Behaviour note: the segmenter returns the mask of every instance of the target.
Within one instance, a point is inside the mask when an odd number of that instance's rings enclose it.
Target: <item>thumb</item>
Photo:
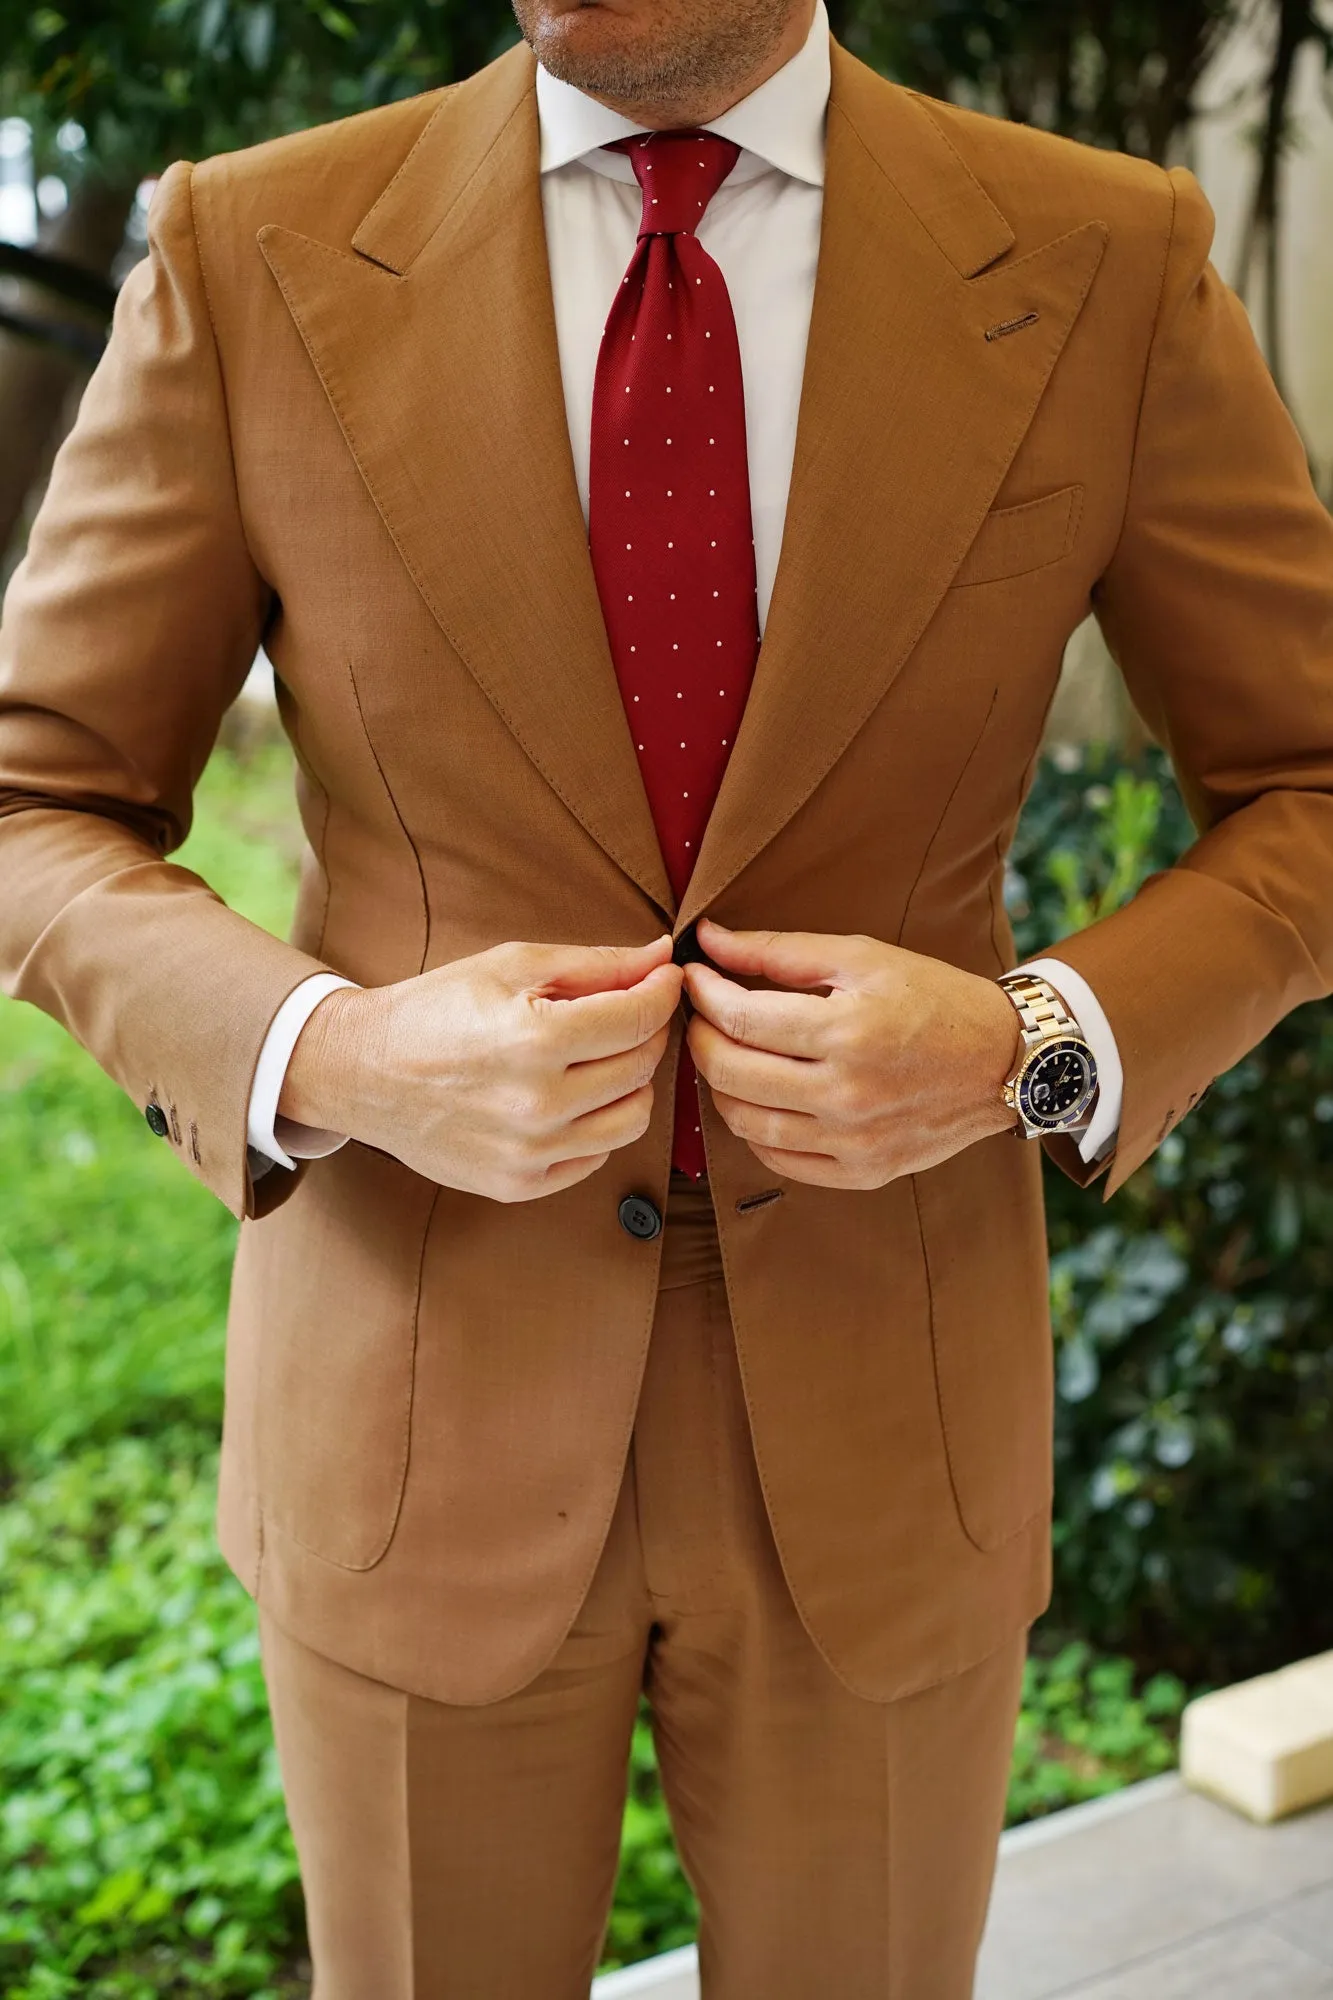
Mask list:
[[[710,960],[726,971],[763,976],[776,984],[794,989],[821,987],[848,988],[858,985],[863,955],[860,938],[802,932],[730,930],[707,918],[699,919],[698,936]]]
[[[533,955],[523,985],[550,998],[569,999],[600,993],[626,990],[637,985],[659,967],[672,963],[672,940],[668,934],[643,946],[545,946],[528,948]]]

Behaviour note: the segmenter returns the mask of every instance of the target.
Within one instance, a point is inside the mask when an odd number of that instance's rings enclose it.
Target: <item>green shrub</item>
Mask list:
[[[1035,1651],[1026,1664],[1023,1697],[1009,1787],[1008,1822],[1024,1821],[1110,1792],[1172,1768],[1176,1764],[1179,1721],[1188,1693],[1175,1676],[1158,1673],[1136,1690],[1134,1666],[1128,1659],[1101,1656],[1082,1641],[1066,1645],[1049,1658]]]
[[[1298,1008],[1249,1056],[1221,1079],[1107,1207],[1099,1184],[1081,1192],[1053,1167],[1046,1174],[1058,1379],[1055,1625],[1104,1647],[1128,1651],[1147,1666],[1170,1665],[1189,1679],[1225,1682],[1333,1644],[1333,1260],[1333,1009],[1323,1002]],[[1153,750],[1131,770],[1098,753],[1044,765],[1012,853],[1009,901],[1020,952],[1038,951],[1120,901],[1152,870],[1168,864],[1194,837],[1164,756]],[[1162,1033],[1187,1032],[1187,1024],[1163,1022]]]
[[[9,2000],[145,2000],[161,1995],[276,2000],[302,1992],[303,1905],[271,1736],[252,1605],[217,1553],[213,1530],[217,1449],[204,1430],[180,1425],[159,1435],[88,1445],[29,1476],[0,1513],[0,1857],[0,1988]],[[1010,1798],[1010,1818],[1032,1816],[1170,1766],[1183,1689],[1162,1679],[1135,1697],[1131,1667],[1077,1646],[1029,1662]],[[687,1942],[696,1934],[697,1907],[674,1850],[644,1707],[633,1732],[620,1873],[603,1956],[608,1969]]]
[[[251,1604],[219,1559],[214,1540],[215,1463],[198,1432],[189,1429],[83,1449],[35,1477],[0,1512],[0,1838],[0,1970],[8,2000],[55,2000],[87,1992],[117,2000],[180,1992],[274,2000],[302,1922],[298,1876],[277,1774]]]

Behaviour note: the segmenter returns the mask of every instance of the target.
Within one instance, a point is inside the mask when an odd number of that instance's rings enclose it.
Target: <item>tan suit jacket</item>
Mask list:
[[[220,1536],[235,1573],[298,1637],[364,1672],[449,1702],[486,1702],[526,1683],[554,1653],[592,1574],[622,1474],[654,1305],[658,1251],[617,1226],[626,1192],[666,1199],[674,1039],[648,1134],[570,1192],[512,1207],[433,1185],[358,1143],[296,1175],[247,1176],[246,1104],[259,1047],[284,995],[317,968],[389,983],[506,939],[639,943],[710,911],[727,924],[868,934],[991,975],[1014,962],[1001,874],[1070,632],[1094,608],[1144,714],[1172,751],[1202,838],[1123,910],[1060,946],[1102,999],[1125,1063],[1124,1116],[1104,1192],[1117,1190],[1210,1083],[1290,1009],[1333,984],[1333,531],[1240,306],[1208,262],[1213,216],[1194,178],[925,99],[881,79],[834,43],[822,246],[782,559],[750,704],[686,898],[672,905],[600,617],[565,427],[540,199],[533,57],[522,44],[465,83],[164,176],[150,210],[151,256],[135,270],[8,599],[0,655],[0,962],[9,990],[59,1017],[138,1103],[162,1102],[181,1161],[243,1217],[228,1345]],[[885,1699],[968,1667],[1041,1611],[1048,1589],[1052,1374],[1039,1151],[1001,1136],[872,1193],[786,1185],[778,1202],[746,1208],[774,1179],[704,1105],[710,1169],[755,1450],[787,1578],[808,1631],[851,1689]],[[276,666],[308,843],[292,943],[260,935],[166,857],[189,827],[191,791],[261,637]],[[1086,1180],[1068,1140],[1050,1150]]]

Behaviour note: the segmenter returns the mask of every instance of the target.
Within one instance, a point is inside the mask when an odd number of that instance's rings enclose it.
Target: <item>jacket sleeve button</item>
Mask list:
[[[618,1209],[618,1219],[622,1228],[631,1236],[637,1239],[647,1241],[654,1239],[660,1234],[663,1226],[661,1213],[655,1203],[643,1196],[628,1195],[620,1203]]]
[[[169,1123],[166,1113],[156,1101],[150,1101],[145,1109],[146,1122],[155,1136],[165,1138],[169,1132]]]

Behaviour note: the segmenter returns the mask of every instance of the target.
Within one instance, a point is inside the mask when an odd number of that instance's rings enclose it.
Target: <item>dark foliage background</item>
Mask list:
[[[1324,1002],[1297,1009],[1246,1059],[1225,1075],[1108,1206],[1098,1184],[1081,1191],[1049,1164],[1046,1179],[1058,1363],[1057,1593],[1050,1621],[1195,1680],[1226,1681],[1333,1645],[1333,1008]],[[1009,901],[1020,953],[1036,951],[1117,903],[1152,870],[1168,864],[1194,837],[1165,755],[1155,748],[1131,765],[1097,749],[1045,760],[1011,854]]]

